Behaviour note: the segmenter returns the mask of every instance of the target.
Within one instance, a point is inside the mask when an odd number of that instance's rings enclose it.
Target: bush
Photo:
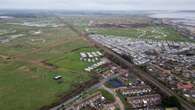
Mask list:
[[[162,101],[163,106],[166,107],[176,107],[181,108],[181,106],[178,100],[175,96],[169,96],[171,97],[164,98]]]
[[[102,96],[106,98],[109,102],[114,102],[115,100],[114,96],[107,91],[103,89],[99,89],[99,90],[102,94]]]

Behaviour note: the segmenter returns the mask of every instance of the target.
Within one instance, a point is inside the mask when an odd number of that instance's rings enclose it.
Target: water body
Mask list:
[[[150,16],[150,17],[157,18],[164,18],[179,19],[191,19],[195,20],[195,12],[165,12],[163,13],[155,13],[151,15]]]
[[[120,81],[116,79],[111,79],[113,80],[109,80],[108,83],[110,83],[112,86],[113,87],[115,88],[122,87],[125,85]]]
[[[170,19],[174,22],[177,23],[191,26],[195,26],[195,12],[165,12],[161,13],[155,13],[150,15],[150,17],[155,18],[166,18]]]

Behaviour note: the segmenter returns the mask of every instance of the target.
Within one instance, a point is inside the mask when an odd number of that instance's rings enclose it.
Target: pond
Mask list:
[[[125,86],[122,82],[117,79],[112,79],[108,81],[109,85],[110,83],[112,87],[115,88],[121,87]]]

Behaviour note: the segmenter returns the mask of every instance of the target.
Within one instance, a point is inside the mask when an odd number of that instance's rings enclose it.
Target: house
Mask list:
[[[80,110],[82,108],[89,107],[87,106],[92,107],[96,109],[99,108],[98,110],[100,110],[104,105],[105,98],[104,98],[100,92],[98,92],[94,94],[78,102],[76,102],[73,104],[68,108],[65,109],[68,110]]]
[[[128,96],[127,95],[129,96],[138,95],[140,95],[147,94],[151,92],[153,90],[149,87],[151,86],[143,85],[145,86],[134,86],[126,88],[122,88],[118,90],[118,91],[124,95]]]
[[[183,83],[179,82],[177,85],[177,88],[180,89],[187,90],[191,90],[193,87],[194,86],[190,83]]]
[[[143,107],[152,106],[159,105],[161,102],[161,96],[158,94],[154,94],[150,95],[139,96],[131,97],[127,97],[127,102],[132,105],[133,108],[139,108]]]

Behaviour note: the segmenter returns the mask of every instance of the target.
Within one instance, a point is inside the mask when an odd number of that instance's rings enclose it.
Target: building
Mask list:
[[[180,89],[187,90],[191,90],[193,87],[194,86],[190,83],[183,83],[179,82],[177,85],[177,88]]]
[[[144,85],[143,86],[139,86],[124,88],[119,88],[117,91],[121,93],[122,95],[129,96],[140,95],[149,94],[152,90],[150,86]]]
[[[132,97],[127,97],[127,101],[130,105],[131,103],[132,108],[138,108],[147,107],[156,106],[160,104],[161,102],[161,96],[158,94],[153,94],[151,95],[138,96]]]

